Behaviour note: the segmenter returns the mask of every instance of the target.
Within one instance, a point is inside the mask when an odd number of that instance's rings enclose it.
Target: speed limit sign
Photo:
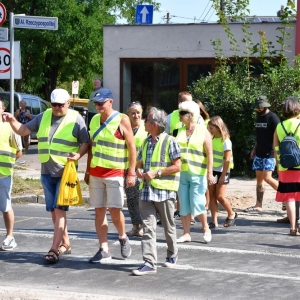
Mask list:
[[[0,79],[10,79],[11,62],[10,47],[10,42],[0,42]],[[21,68],[20,47],[20,42],[18,42],[20,41],[14,42],[14,79],[21,79]]]

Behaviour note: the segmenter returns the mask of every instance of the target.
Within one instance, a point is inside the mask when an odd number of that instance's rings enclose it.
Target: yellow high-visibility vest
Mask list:
[[[74,137],[72,133],[79,113],[74,110],[68,109],[67,113],[55,132],[53,136],[51,141],[49,141],[49,135],[51,126],[52,116],[52,108],[46,110],[43,114],[38,132],[37,131],[38,145],[38,156],[41,162],[44,163],[48,161],[51,157],[56,163],[60,164],[65,165],[67,161],[67,158],[71,152],[78,152],[79,146],[80,146],[77,137]]]
[[[220,138],[216,138],[214,137],[212,141],[213,151],[213,168],[217,168],[221,167],[224,163],[224,144],[225,140],[223,143],[221,136]],[[233,169],[233,153],[231,149],[231,155],[229,167],[231,169]]]
[[[111,169],[118,169],[123,170],[128,168],[128,151],[127,146],[125,140],[118,139],[114,135],[118,128],[120,124],[121,120],[123,116],[127,116],[123,114],[119,114],[111,120],[100,132],[92,141],[92,152],[91,167],[93,168],[98,166]],[[90,135],[92,139],[94,134],[98,130],[100,126],[100,122],[101,114],[96,114],[92,119],[90,123]]]
[[[1,122],[0,125],[1,136],[0,143],[0,174],[4,175],[5,176],[12,176],[13,172],[13,168],[16,160],[16,155],[17,151],[15,148],[11,147],[9,142],[12,132],[12,130],[10,124]]]
[[[163,169],[172,165],[172,162],[169,156],[170,143],[173,138],[165,133],[161,133],[158,140],[151,157],[150,170],[158,170]],[[173,191],[177,191],[179,187],[180,171],[171,175],[164,176],[160,177],[156,177],[151,180],[150,183],[154,188]],[[147,139],[142,146],[142,160],[145,166],[148,143]],[[143,188],[143,180],[139,186],[139,190]]]
[[[207,159],[206,154],[204,150],[204,145],[205,133],[207,129],[205,125],[196,124],[194,131],[190,138],[189,143],[187,143],[186,127],[180,128],[178,134],[176,138],[180,146],[181,154],[181,160],[182,164],[181,167],[181,171],[189,171],[194,174],[199,175],[207,175]]]

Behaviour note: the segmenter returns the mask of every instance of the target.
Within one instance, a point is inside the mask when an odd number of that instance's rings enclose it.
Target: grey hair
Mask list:
[[[164,132],[166,127],[167,121],[167,115],[165,111],[160,109],[155,108],[157,107],[152,107],[149,111],[149,115],[151,112],[152,116],[152,121],[157,123],[160,133]]]

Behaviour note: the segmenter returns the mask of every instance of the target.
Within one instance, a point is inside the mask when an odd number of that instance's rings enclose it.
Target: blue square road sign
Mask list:
[[[152,24],[153,22],[153,13],[154,9],[153,5],[137,5],[136,8],[136,18],[135,23],[138,24]]]

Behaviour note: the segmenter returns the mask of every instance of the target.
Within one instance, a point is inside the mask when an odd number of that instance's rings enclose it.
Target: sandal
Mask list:
[[[236,214],[235,212],[235,217],[232,219],[230,219],[227,217],[223,225],[225,227],[229,227],[234,225],[235,221],[238,216],[237,212]]]
[[[297,229],[290,229],[290,236],[298,236],[299,234]]]
[[[210,222],[208,223],[209,229],[216,229],[214,228],[219,227],[214,224],[216,223]]]
[[[59,247],[58,249],[59,255],[62,255],[71,254],[71,246],[64,243],[62,243]],[[64,250],[60,249],[63,248],[62,247],[66,249]]]
[[[59,260],[59,252],[54,249],[50,249],[48,253],[46,254],[44,258],[47,263],[49,263],[53,264],[58,262]]]

